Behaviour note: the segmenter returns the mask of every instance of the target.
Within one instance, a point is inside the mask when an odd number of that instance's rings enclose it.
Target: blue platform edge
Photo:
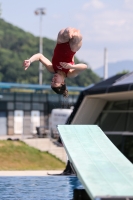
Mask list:
[[[131,162],[120,152],[108,138],[102,130],[96,125],[58,125],[58,130],[65,149],[69,159],[73,166],[76,172],[78,177],[85,189],[91,199],[98,199],[104,197],[108,198],[115,197],[128,197],[133,198],[133,166]]]

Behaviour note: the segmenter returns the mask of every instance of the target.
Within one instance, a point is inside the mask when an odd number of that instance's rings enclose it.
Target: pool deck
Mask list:
[[[62,173],[62,170],[40,170],[32,171],[28,170],[30,171],[0,171],[0,177],[3,176],[3,177],[10,176],[48,176],[48,172],[50,174],[58,174]]]

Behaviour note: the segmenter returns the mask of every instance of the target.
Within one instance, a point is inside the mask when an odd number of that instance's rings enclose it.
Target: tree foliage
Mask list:
[[[34,54],[39,52],[39,37],[35,37],[34,35],[19,28],[11,24],[6,22],[2,19],[0,19],[0,81],[3,82],[31,83],[31,84],[35,83],[38,84],[38,69],[39,63],[37,62],[32,63],[31,67],[26,71],[25,72],[22,66],[23,60],[27,59],[33,55]],[[100,79],[91,69],[87,69],[89,70],[86,70],[77,77],[73,79],[67,79],[67,84],[69,85],[80,86],[88,86],[89,84],[98,82]],[[56,44],[56,43],[57,42],[47,38],[43,38],[43,54],[50,60],[52,59],[53,51]],[[43,83],[46,84],[50,84],[52,76],[44,67],[43,74]],[[76,56],[75,59],[76,63],[80,62]]]

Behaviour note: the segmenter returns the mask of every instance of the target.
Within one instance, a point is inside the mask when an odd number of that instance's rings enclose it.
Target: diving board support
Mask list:
[[[82,184],[91,200],[133,200],[133,165],[114,145],[97,125],[58,125],[58,130],[69,160],[72,164],[76,172],[77,176]]]

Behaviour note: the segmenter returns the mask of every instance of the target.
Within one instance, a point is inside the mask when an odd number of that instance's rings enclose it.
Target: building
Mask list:
[[[74,105],[77,100],[79,93],[83,88],[79,87],[68,87],[69,93],[70,93],[69,97],[66,102],[64,102],[64,98],[60,95],[58,95],[52,92],[50,85],[27,84],[9,83],[0,83],[0,135],[12,135],[17,134],[15,135],[21,134],[26,135],[35,134],[36,132],[36,127],[41,126],[46,126],[48,129],[48,121],[50,113],[53,108],[62,108],[65,106],[74,106]]]

